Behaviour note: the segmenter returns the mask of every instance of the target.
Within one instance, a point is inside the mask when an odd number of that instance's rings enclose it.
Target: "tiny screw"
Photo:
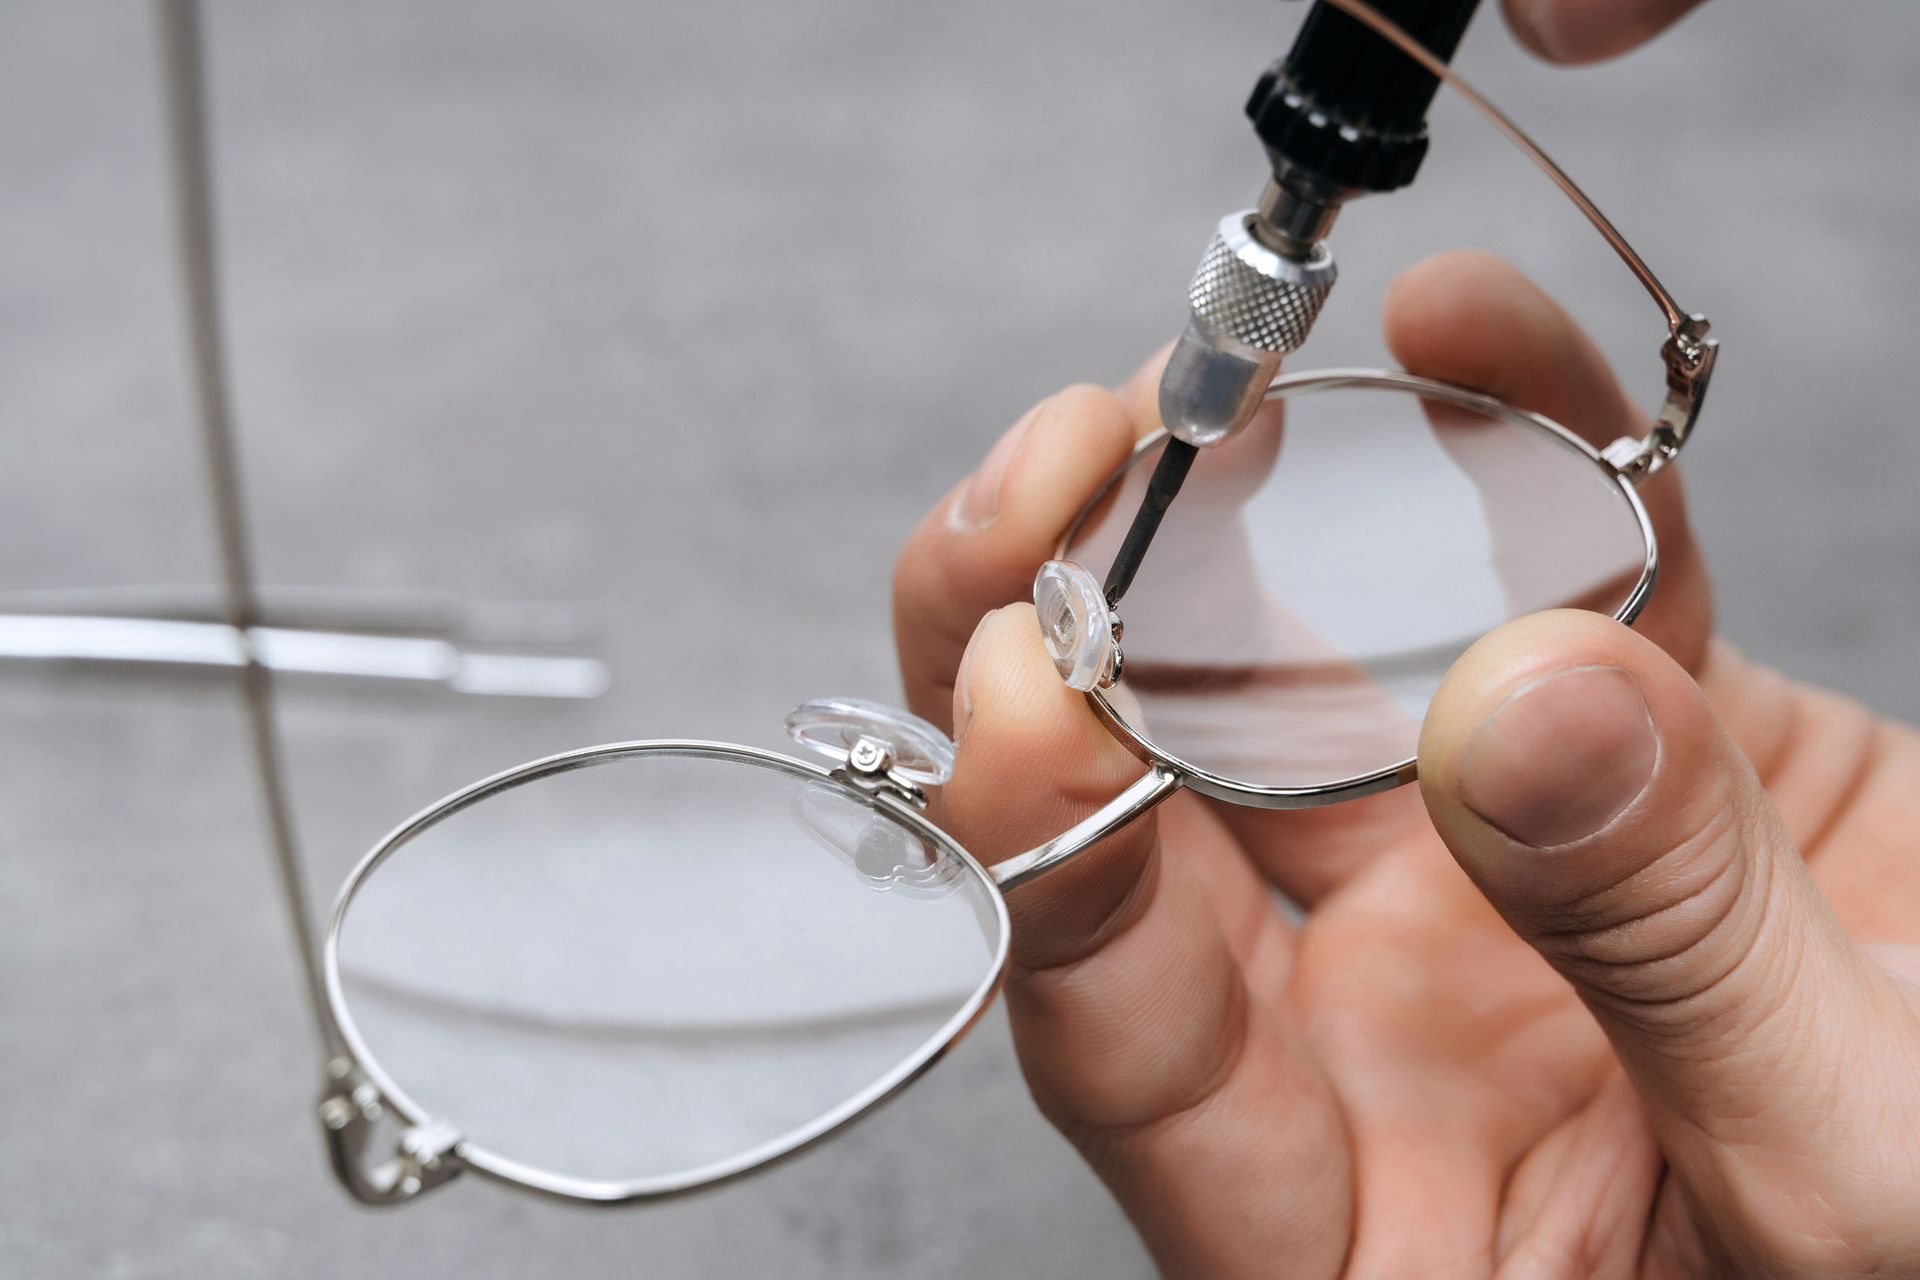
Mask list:
[[[863,737],[853,747],[849,756],[849,764],[855,771],[866,774],[882,772],[890,763],[890,753],[885,746],[873,738]]]
[[[355,1120],[356,1112],[352,1105],[346,1098],[336,1095],[325,1098],[320,1108],[320,1117],[325,1127],[331,1130],[344,1130]]]

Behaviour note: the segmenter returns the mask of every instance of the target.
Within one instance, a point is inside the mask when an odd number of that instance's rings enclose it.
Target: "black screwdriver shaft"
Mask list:
[[[1180,490],[1198,453],[1197,447],[1175,438],[1169,438],[1149,481],[1146,493],[1105,580],[1104,593],[1110,608],[1116,606],[1130,586],[1158,529],[1167,510]]]

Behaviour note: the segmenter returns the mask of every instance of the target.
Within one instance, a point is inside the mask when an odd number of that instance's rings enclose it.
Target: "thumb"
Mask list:
[[[1685,672],[1647,639],[1597,615],[1557,611],[1520,620],[1490,634],[1458,662],[1430,706],[1420,746],[1421,789],[1438,830],[1458,861],[1513,928],[1569,980],[1600,1022],[1644,1101],[1661,1146],[1710,1238],[1751,1265],[1753,1248],[1775,1261],[1861,1228],[1886,1201],[1889,1123],[1899,1115],[1912,1133],[1920,1039],[1906,995],[1851,943],[1813,883],[1756,776]]]

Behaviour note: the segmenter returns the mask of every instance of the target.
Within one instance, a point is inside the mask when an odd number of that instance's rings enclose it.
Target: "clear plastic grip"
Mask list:
[[[787,732],[796,742],[840,765],[846,765],[863,738],[885,745],[893,759],[888,771],[900,779],[919,786],[942,786],[953,776],[954,744],[937,726],[906,711],[872,701],[850,698],[828,698],[809,701],[794,709],[786,718]]]

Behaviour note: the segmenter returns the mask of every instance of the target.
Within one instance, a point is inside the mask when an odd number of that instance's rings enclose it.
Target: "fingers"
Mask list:
[[[1163,425],[1159,410],[1158,391],[1163,372],[1175,344],[1169,341],[1148,357],[1122,385],[1116,393],[1138,425],[1142,435],[1149,434]]]
[[[1058,539],[1089,498],[1130,453],[1134,440],[1134,423],[1115,396],[1097,388],[1076,385],[1038,404],[995,444],[979,468],[950,492],[920,523],[900,553],[894,573],[894,630],[910,709],[944,727],[948,726],[954,675],[966,643],[982,613],[1030,595],[1035,571],[1052,555]]]
[[[1591,62],[1624,53],[1652,39],[1697,6],[1702,0],[1505,0],[1506,15],[1517,37],[1540,56],[1562,63]]]
[[[1289,939],[1258,885],[1201,807],[1175,799],[1008,898],[1014,924],[1007,1004],[1023,1068],[1037,1102],[1113,1188],[1168,1275],[1269,1275],[1273,1258],[1286,1257],[1302,1276],[1333,1276],[1346,1247],[1351,1190],[1339,1115],[1327,1080],[1270,1003],[1253,997],[1253,987],[1278,990],[1290,962]],[[1063,685],[1045,652],[1031,606],[1015,605],[988,615],[968,648],[954,703],[960,741],[955,775],[942,794],[942,825],[990,862],[1021,851],[1069,827],[1125,788],[1142,771],[1075,693]],[[1162,831],[1179,840],[1178,855],[1162,851]]]
[[[1602,354],[1564,310],[1515,268],[1484,252],[1452,252],[1431,258],[1404,272],[1390,287],[1383,311],[1388,346],[1410,372],[1476,388],[1554,420],[1599,449],[1619,436],[1644,436],[1652,417],[1623,391]],[[1638,486],[1655,528],[1660,560],[1659,588],[1636,626],[1692,671],[1703,663],[1712,622],[1711,594],[1704,565],[1688,523],[1677,468],[1670,467]],[[1484,493],[1488,517],[1502,541],[1525,541],[1525,525],[1539,518],[1524,493]],[[1650,347],[1646,374],[1650,381],[1656,360]]]
[[[1421,790],[1443,840],[1507,922],[1569,980],[1601,1023],[1644,1100],[1666,1157],[1725,1253],[1747,1270],[1808,1262],[1823,1247],[1866,1229],[1913,1233],[1891,1217],[1920,1185],[1920,1161],[1909,1144],[1886,1141],[1920,1123],[1920,1033],[1906,992],[1851,944],[1812,882],[1752,771],[1685,672],[1646,640],[1596,615],[1559,611],[1513,622],[1480,642],[1456,665],[1431,706],[1421,742]]]
[[[1389,347],[1410,372],[1472,386],[1554,419],[1597,446],[1634,427],[1639,415],[1596,346],[1564,310],[1516,268],[1489,253],[1456,250],[1431,257],[1402,272],[1390,285],[1383,306],[1383,326]]]

